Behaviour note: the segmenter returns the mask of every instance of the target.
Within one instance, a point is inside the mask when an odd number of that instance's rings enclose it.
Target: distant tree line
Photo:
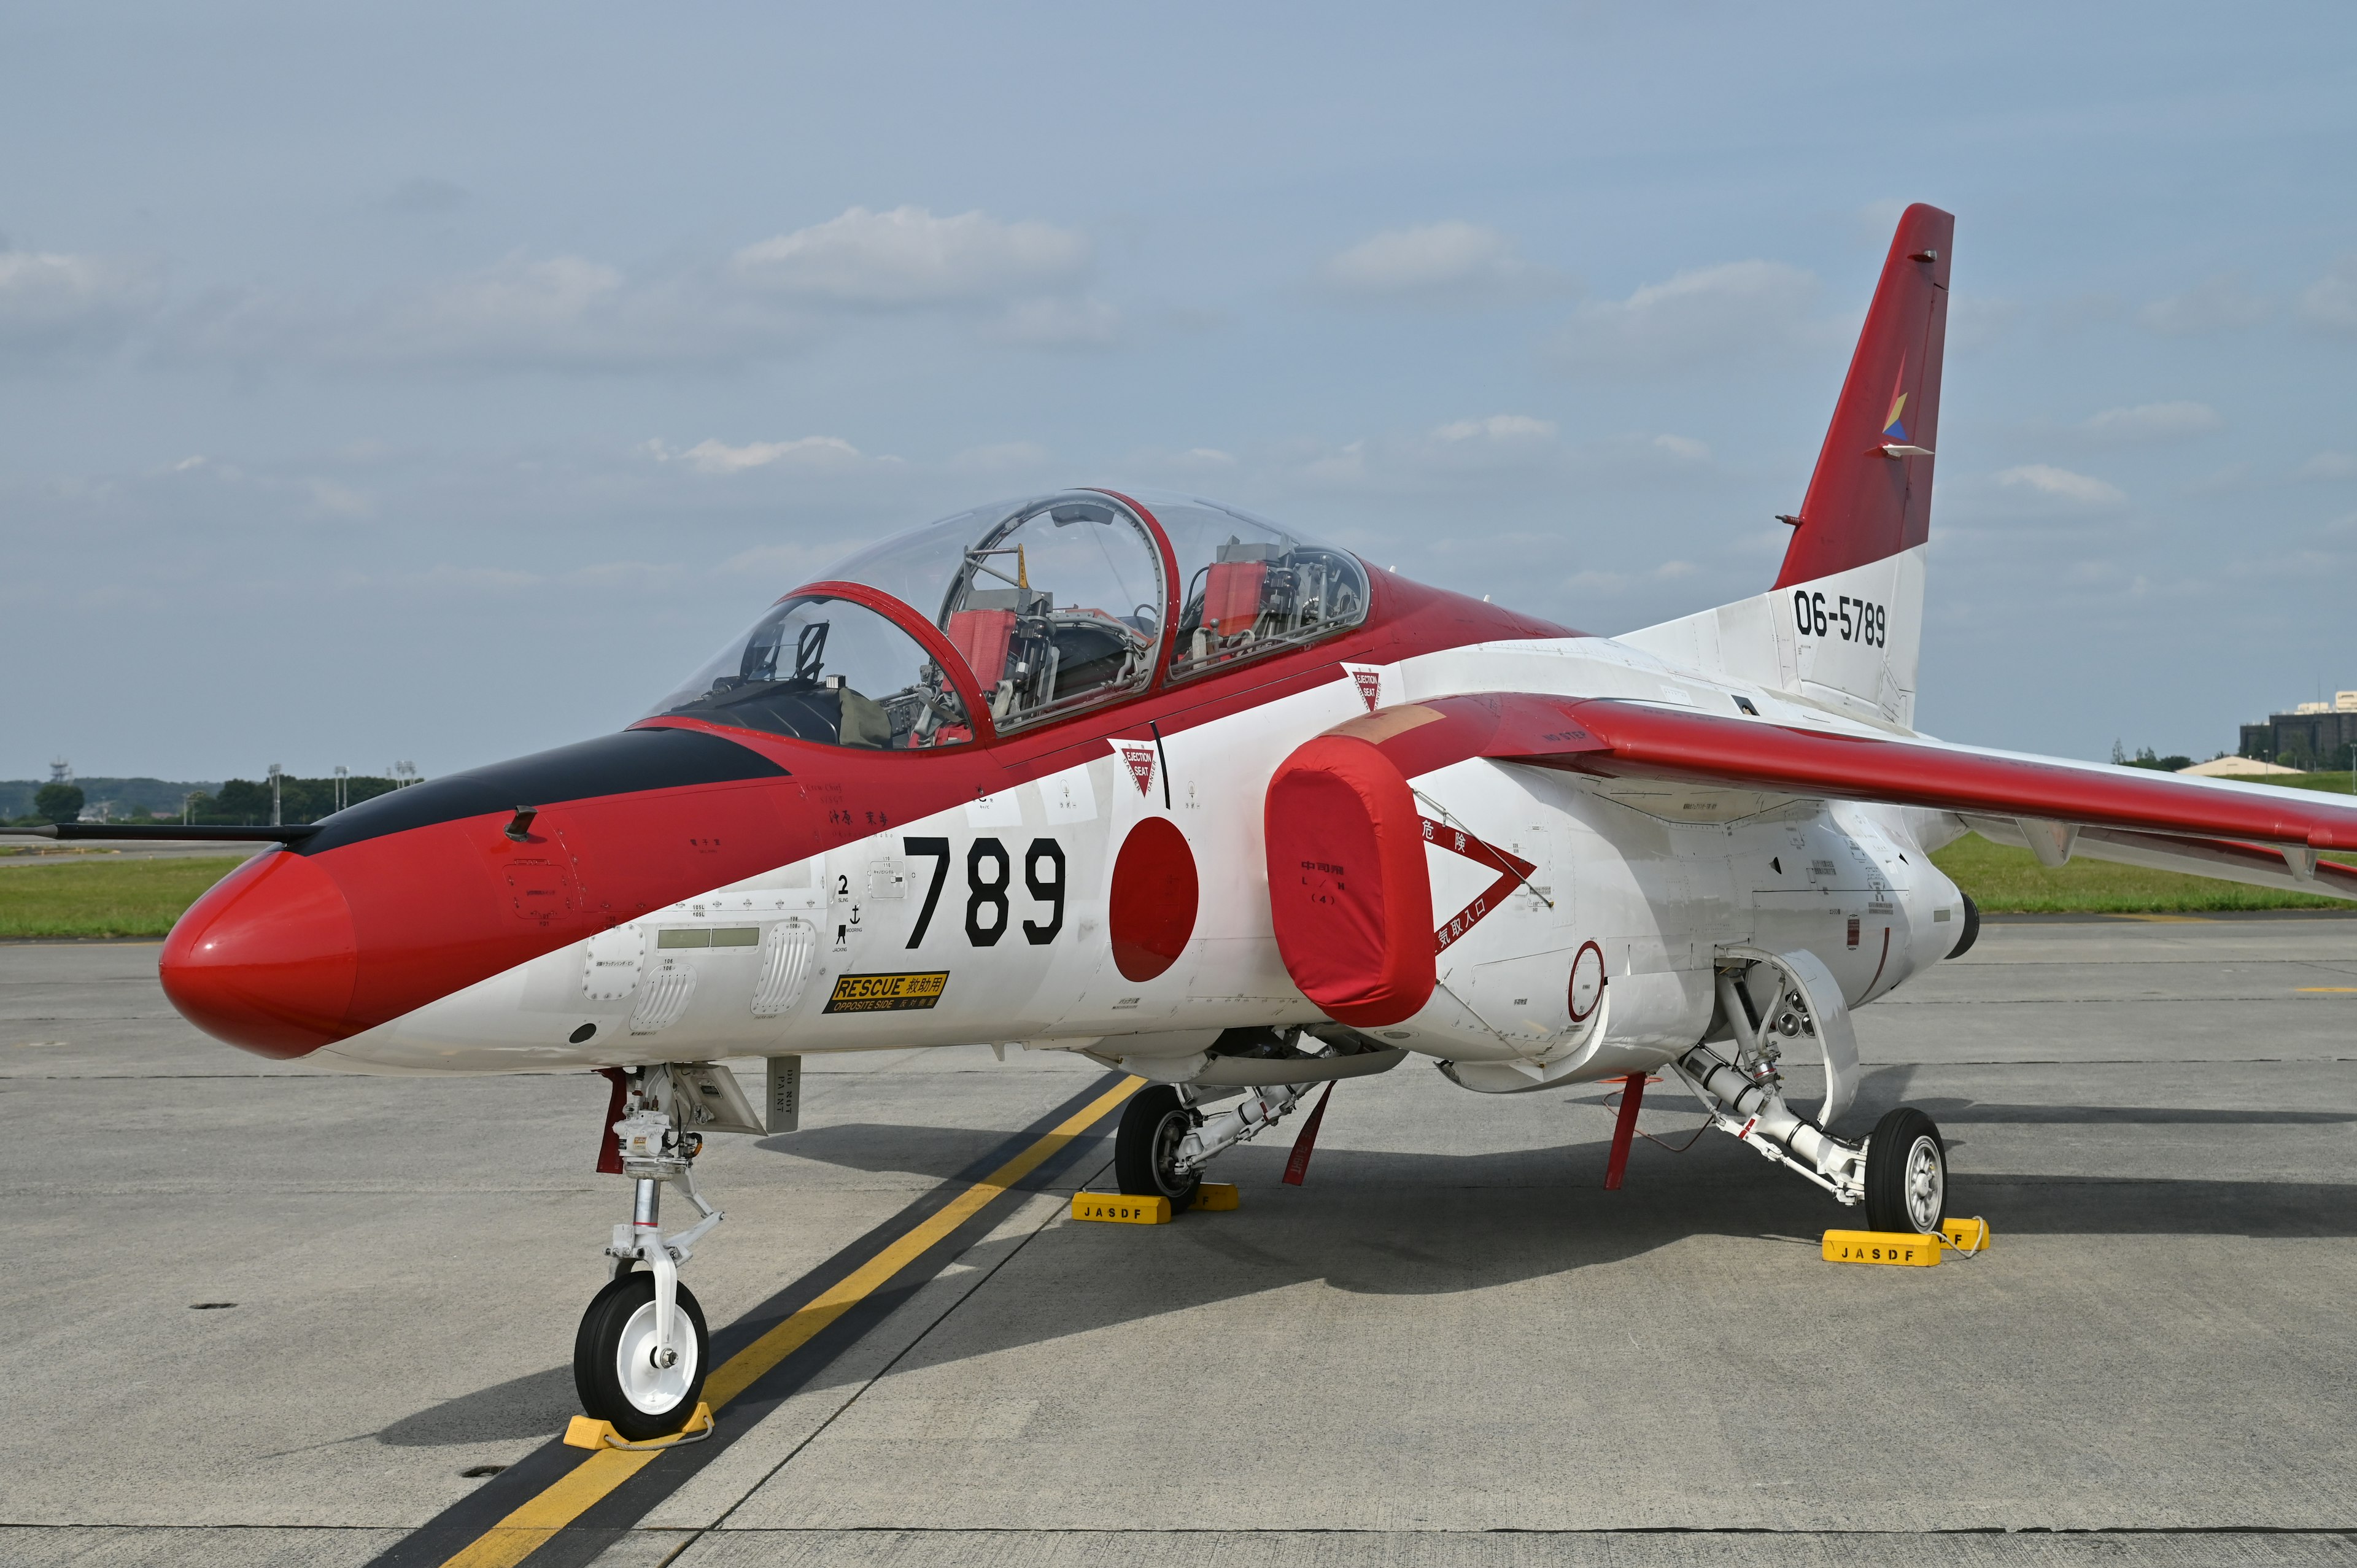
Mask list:
[[[272,820],[272,787],[268,780],[231,779],[212,789],[184,791],[180,807],[157,804],[157,793],[169,794],[168,788],[155,780],[90,780],[102,804],[118,793],[111,786],[127,781],[145,786],[146,801],[113,801],[110,822],[130,824],[167,823],[185,821],[210,825],[264,825]],[[93,798],[81,782],[47,782],[10,803],[18,814],[0,818],[22,825],[39,822],[66,822],[76,821]],[[335,811],[337,779],[285,777],[280,780],[283,822],[289,825],[314,822]],[[347,805],[393,791],[400,782],[391,778],[365,776],[343,779]]]
[[[189,803],[189,822],[216,825],[262,825],[272,819],[272,783],[234,779],[225,781],[216,793],[198,793]],[[279,779],[282,822],[289,825],[314,822],[335,811],[337,779],[286,777]],[[347,805],[393,791],[399,785],[391,778],[355,776],[344,780]]]

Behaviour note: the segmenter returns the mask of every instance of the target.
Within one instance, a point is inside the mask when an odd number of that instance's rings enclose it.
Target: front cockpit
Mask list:
[[[1319,639],[1362,621],[1368,610],[1368,575],[1357,558],[1236,510],[1189,497],[1138,498],[1082,489],[974,509],[870,547],[786,598],[646,716],[684,718],[856,749],[930,749],[1027,728],[1137,695],[1159,680],[1178,682]]]
[[[922,748],[970,739],[973,734],[963,697],[951,678],[944,651],[927,648],[892,618],[850,598],[799,592],[772,607],[746,637],[729,646],[646,716],[683,716],[826,745],[871,749]]]

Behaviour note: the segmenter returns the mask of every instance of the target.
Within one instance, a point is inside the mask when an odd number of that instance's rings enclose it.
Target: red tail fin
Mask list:
[[[1780,589],[1880,560],[1924,542],[1927,537],[1953,224],[1952,214],[1918,203],[1902,214],[1776,585]]]

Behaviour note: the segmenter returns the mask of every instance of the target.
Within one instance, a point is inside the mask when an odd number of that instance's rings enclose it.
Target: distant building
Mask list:
[[[2357,691],[2341,691],[2330,702],[2302,703],[2290,711],[2273,714],[2266,723],[2242,725],[2239,755],[2303,768],[2322,768],[2346,765],[2350,746],[2357,746]]]

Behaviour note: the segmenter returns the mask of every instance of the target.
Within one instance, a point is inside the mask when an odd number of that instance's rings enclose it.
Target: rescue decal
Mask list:
[[[927,1010],[936,1007],[949,978],[947,971],[918,973],[851,973],[839,977],[823,1011],[826,1014]]]

